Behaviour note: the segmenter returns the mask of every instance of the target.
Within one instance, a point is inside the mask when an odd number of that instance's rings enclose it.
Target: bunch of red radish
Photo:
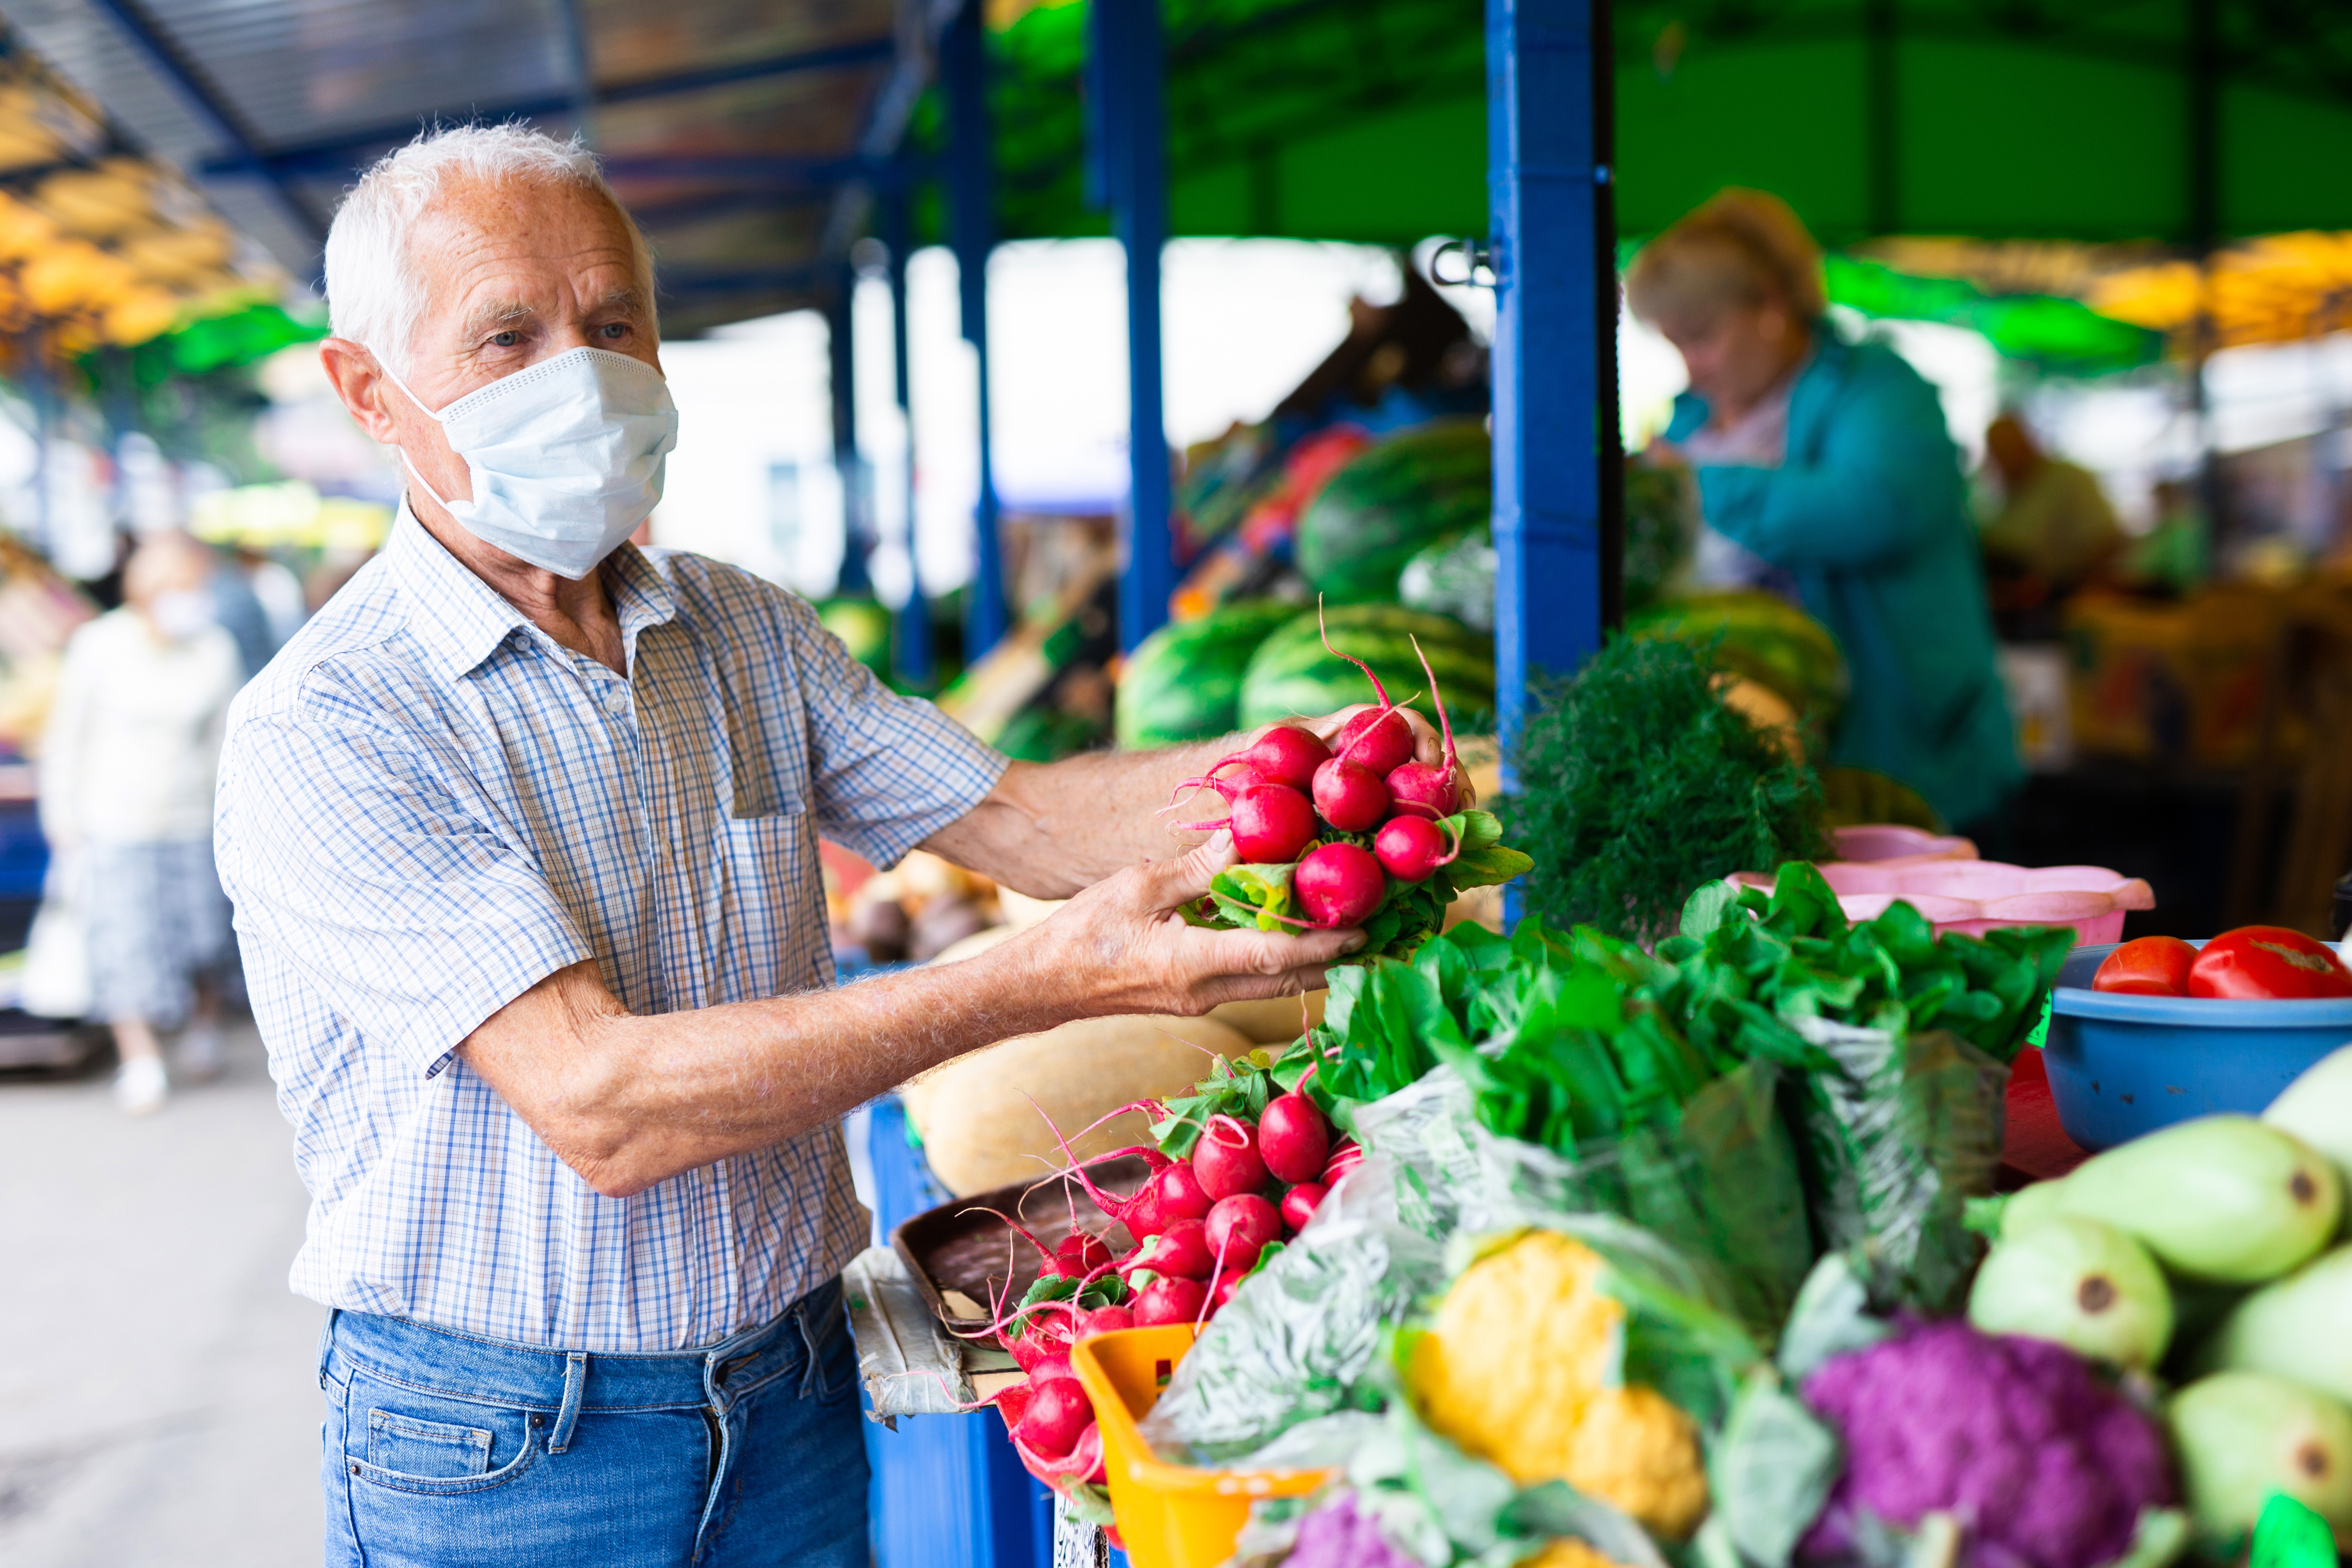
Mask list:
[[[1304,1227],[1332,1185],[1361,1159],[1361,1150],[1350,1140],[1333,1141],[1332,1128],[1302,1088],[1271,1097],[1254,1124],[1230,1113],[1213,1117],[1188,1158],[1176,1161],[1149,1145],[1118,1152],[1143,1154],[1153,1173],[1131,1197],[1118,1198],[1097,1188],[1080,1164],[1069,1172],[1109,1218],[1125,1226],[1136,1245],[1118,1257],[1102,1237],[1076,1229],[1052,1249],[1015,1224],[1041,1254],[1041,1276],[1075,1279],[1082,1291],[1113,1273],[1125,1282],[1125,1302],[1087,1309],[1072,1301],[1038,1301],[1008,1323],[1000,1316],[998,1337],[1027,1375],[1027,1384],[997,1395],[1017,1448],[1033,1473],[1048,1481],[1101,1479],[1102,1452],[1090,1405],[1072,1374],[1068,1351],[1081,1337],[1133,1327],[1204,1322],[1227,1302],[1272,1243]]]
[[[1277,725],[1177,789],[1209,788],[1224,798],[1228,814],[1222,819],[1180,825],[1180,831],[1231,830],[1240,860],[1254,865],[1294,864],[1293,894],[1310,926],[1328,929],[1358,924],[1381,905],[1389,876],[1408,883],[1423,881],[1459,853],[1438,825],[1464,807],[1463,774],[1443,701],[1425,656],[1414,641],[1444,731],[1444,762],[1439,766],[1417,762],[1412,727],[1368,665],[1332,647],[1326,632],[1325,648],[1358,666],[1371,683],[1380,704],[1349,719],[1336,739],[1336,749],[1295,725]],[[1373,835],[1370,848],[1329,835]]]

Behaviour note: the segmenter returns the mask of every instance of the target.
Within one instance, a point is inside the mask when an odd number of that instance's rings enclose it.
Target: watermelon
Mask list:
[[[1299,616],[1298,605],[1269,598],[1231,602],[1199,619],[1167,625],[1146,638],[1126,660],[1116,700],[1116,738],[1120,748],[1138,749],[1216,737],[1237,729],[1240,689],[1244,666],[1271,632]]]
[[[1418,637],[1458,733],[1484,727],[1496,703],[1493,641],[1447,617],[1384,604],[1331,606],[1327,615],[1332,646],[1368,661],[1396,701],[1421,693],[1411,705],[1435,722],[1435,710],[1409,637]],[[1315,717],[1375,699],[1369,684],[1355,666],[1323,650],[1315,613],[1309,610],[1265,639],[1242,679],[1239,722],[1249,729],[1293,716]]]
[[[1737,589],[1700,593],[1665,600],[1627,619],[1627,633],[1636,637],[1675,637],[1701,644],[1719,631],[1723,639],[1716,658],[1721,667],[1756,681],[1780,695],[1811,724],[1832,726],[1850,689],[1846,661],[1826,627],[1775,595]]]
[[[1394,602],[1401,570],[1421,546],[1483,525],[1491,514],[1492,441],[1481,418],[1447,418],[1392,435],[1349,461],[1334,474],[1299,517],[1296,549],[1298,567],[1309,582],[1331,604]]]

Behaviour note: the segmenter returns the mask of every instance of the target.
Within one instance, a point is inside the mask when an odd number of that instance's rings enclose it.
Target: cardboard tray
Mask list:
[[[1036,1184],[1013,1184],[945,1204],[908,1219],[891,1231],[888,1240],[924,1301],[950,1330],[969,1333],[987,1328],[992,1320],[951,1308],[945,1294],[954,1290],[984,1310],[992,1299],[1016,1302],[1039,1276],[1041,1260],[1033,1247],[987,1208],[1012,1215],[1049,1247],[1071,1233],[1073,1214],[1079,1226],[1104,1236],[1115,1251],[1123,1252],[1133,1244],[1124,1227],[1108,1224],[1102,1211],[1075,1181],[1047,1179]],[[1104,1191],[1121,1198],[1140,1189],[1150,1170],[1139,1156],[1129,1155],[1088,1166],[1088,1176]]]

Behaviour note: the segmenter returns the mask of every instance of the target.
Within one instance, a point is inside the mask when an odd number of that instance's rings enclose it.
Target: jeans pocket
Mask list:
[[[347,1387],[343,1439],[346,1468],[353,1482],[374,1488],[421,1495],[457,1495],[505,1486],[526,1474],[542,1447],[545,1417],[521,1409],[431,1394],[394,1384],[355,1370]]]
[[[461,1479],[487,1474],[493,1436],[489,1428],[414,1419],[379,1408],[369,1411],[368,1463],[375,1468],[411,1479]]]

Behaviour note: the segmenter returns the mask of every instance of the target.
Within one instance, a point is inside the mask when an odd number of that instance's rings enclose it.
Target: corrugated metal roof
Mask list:
[[[688,5],[674,0],[0,0],[0,12],[59,72],[104,106],[134,141],[197,180],[223,212],[299,277],[316,279],[320,241],[341,192],[359,168],[428,123],[519,118],[563,135],[586,123],[619,192],[647,229],[662,269],[666,326],[679,333],[808,300],[818,287],[833,208],[871,153],[894,147],[904,102],[954,1],[876,0],[724,0]]]

